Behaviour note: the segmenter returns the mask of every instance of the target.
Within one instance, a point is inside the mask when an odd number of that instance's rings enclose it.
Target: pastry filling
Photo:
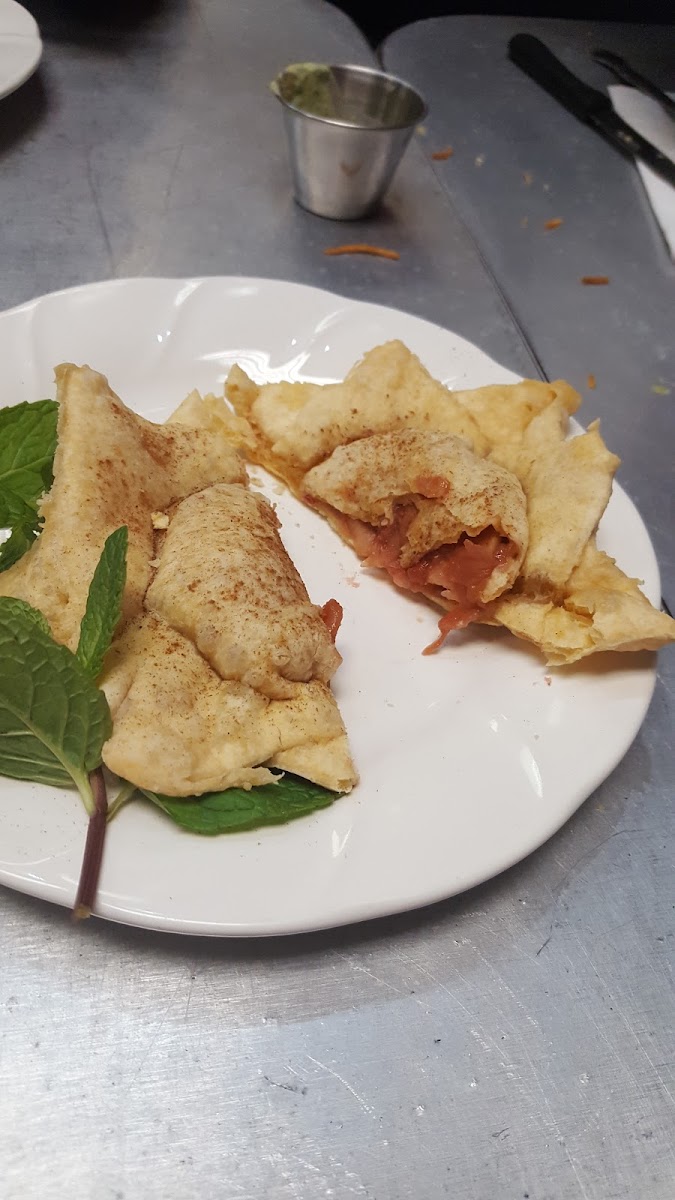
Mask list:
[[[490,526],[474,537],[465,534],[455,543],[442,546],[429,552],[407,567],[401,566],[399,559],[408,529],[417,512],[414,503],[396,507],[393,521],[388,525],[378,528],[335,511],[335,521],[341,533],[352,545],[366,566],[385,569],[396,585],[414,593],[421,593],[441,604],[452,602],[452,608],[439,620],[439,636],[424,652],[431,653],[440,647],[447,633],[452,630],[464,628],[480,615],[485,606],[481,599],[489,579],[497,568],[508,563],[517,552],[513,543]]]

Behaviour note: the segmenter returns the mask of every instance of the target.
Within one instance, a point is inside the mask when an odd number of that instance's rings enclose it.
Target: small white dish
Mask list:
[[[21,5],[14,0],[0,0],[0,99],[12,93],[33,74],[42,56],[42,44],[38,27],[32,15]]]
[[[346,612],[338,643],[345,660],[334,682],[362,781],[353,793],[311,817],[280,827],[210,839],[184,833],[143,801],[122,810],[109,829],[98,903],[99,915],[121,922],[176,932],[234,936],[296,933],[391,914],[448,897],[494,876],[538,847],[556,831],[622,758],[643,722],[655,681],[653,655],[603,656],[567,670],[548,671],[534,651],[502,631],[483,629],[454,636],[435,657],[421,657],[436,631],[437,613],[366,572],[323,521],[267,479],[263,488],[279,510],[284,540],[316,603],[336,596]],[[258,379],[339,379],[365,350],[390,338],[402,338],[438,378],[461,387],[512,381],[516,378],[467,341],[419,318],[297,284],[256,279],[215,277],[199,280],[137,279],[96,284],[48,295],[0,315],[0,405],[53,395],[53,366],[63,360],[86,362],[105,373],[126,403],[153,420],[163,420],[191,389],[219,390],[231,364],[238,362]],[[76,794],[0,778],[0,883],[68,906],[73,902],[87,819]],[[644,579],[646,594],[658,604],[660,579],[651,543],[637,511],[620,487],[615,486],[598,541],[630,575]]]

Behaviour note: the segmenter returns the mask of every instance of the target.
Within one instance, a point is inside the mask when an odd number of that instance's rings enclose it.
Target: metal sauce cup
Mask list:
[[[412,87],[396,77],[368,68],[346,65],[315,67],[323,86],[322,99],[306,99],[307,108],[299,107],[303,100],[293,95],[291,67],[280,74],[272,86],[283,107],[295,198],[300,205],[318,215],[339,220],[360,218],[372,210],[386,191],[414,128],[426,116],[427,104]]]

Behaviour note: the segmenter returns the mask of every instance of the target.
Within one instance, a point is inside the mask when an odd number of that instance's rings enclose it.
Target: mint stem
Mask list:
[[[122,779],[120,788],[116,796],[108,805],[107,818],[109,823],[117,813],[133,796],[137,790],[136,785]]]
[[[102,769],[100,767],[90,773],[89,778],[94,801],[94,809],[90,816],[78,888],[73,911],[73,920],[78,921],[90,917],[94,909],[102,861],[108,810],[106,787]]]

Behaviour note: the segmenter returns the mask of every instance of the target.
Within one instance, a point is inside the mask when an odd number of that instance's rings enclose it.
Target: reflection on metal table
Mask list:
[[[202,1193],[230,1200],[335,1197],[549,1200],[671,1199],[673,1174],[672,956],[673,916],[669,750],[673,736],[667,689],[659,687],[647,722],[624,762],[560,834],[526,862],[472,893],[425,911],[367,926],[273,942],[207,942],[94,923],[75,931],[63,911],[7,891],[2,893],[0,1156],[3,1200],[69,1195],[74,1200],[180,1200]],[[532,374],[535,364],[479,254],[417,146],[410,149],[382,214],[350,227],[350,239],[385,243],[401,251],[400,263],[323,257],[323,247],[344,240],[345,228],[313,217],[291,204],[280,121],[265,84],[288,60],[371,60],[363,41],[336,9],[307,0],[262,0],[254,6],[170,0],[115,37],[44,2],[31,4],[45,37],[45,57],[38,76],[3,104],[1,197],[7,215],[0,299],[7,306],[51,289],[99,278],[140,274],[246,273],[290,278],[407,309],[461,332],[512,369]],[[561,348],[560,372],[568,371],[563,312],[553,319],[549,345]],[[628,416],[606,423],[610,443],[627,437]],[[548,371],[554,362],[537,346]]]

